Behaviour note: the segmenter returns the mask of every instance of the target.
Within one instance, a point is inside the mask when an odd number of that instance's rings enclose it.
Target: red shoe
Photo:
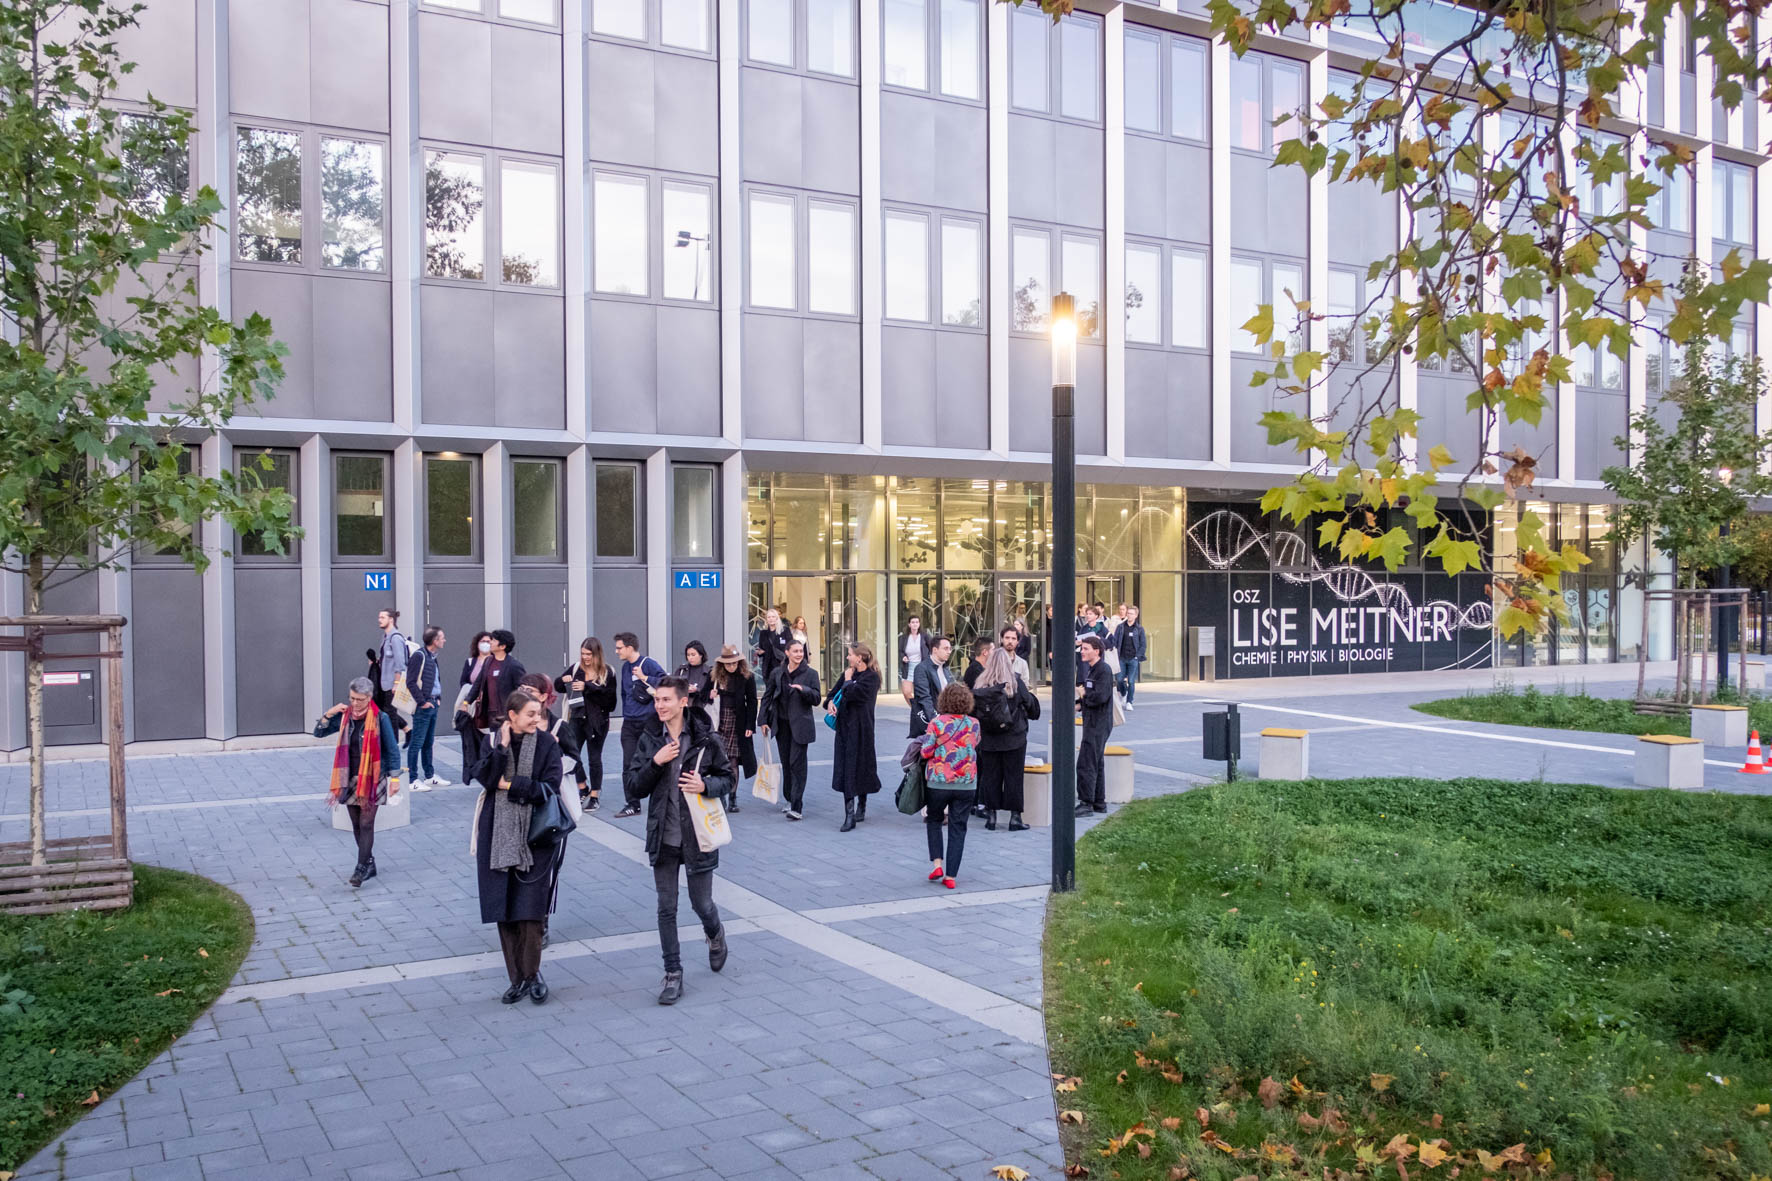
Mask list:
[[[944,871],[941,867],[937,867],[929,873],[927,880],[933,882],[943,879]]]
[[[946,889],[952,890],[956,888],[956,880],[952,877],[944,877],[942,883]]]

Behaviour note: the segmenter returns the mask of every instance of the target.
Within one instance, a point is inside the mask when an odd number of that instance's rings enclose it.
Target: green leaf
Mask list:
[[[1269,303],[1258,306],[1256,313],[1247,320],[1241,327],[1252,335],[1257,344],[1266,344],[1273,340],[1274,320],[1273,306]]]

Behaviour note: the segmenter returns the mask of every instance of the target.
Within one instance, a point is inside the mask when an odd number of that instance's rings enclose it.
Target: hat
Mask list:
[[[731,644],[725,644],[722,649],[716,663],[736,665],[742,661],[738,648]]]

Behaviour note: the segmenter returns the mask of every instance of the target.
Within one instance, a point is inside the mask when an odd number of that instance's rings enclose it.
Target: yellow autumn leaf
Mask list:
[[[1772,1115],[1772,1104],[1764,1103],[1759,1103],[1753,1108],[1751,1114],[1755,1116],[1763,1116]]]
[[[1389,1074],[1374,1073],[1370,1074],[1370,1086],[1376,1092],[1383,1092],[1387,1090],[1394,1080],[1394,1076]]]
[[[1062,1093],[1072,1092],[1076,1090],[1080,1080],[1076,1078],[1067,1078],[1055,1084],[1055,1091]]]
[[[1449,1154],[1435,1142],[1423,1142],[1419,1147],[1418,1158],[1421,1164],[1429,1168],[1436,1167],[1447,1159]]]
[[[209,954],[203,947],[199,947],[197,954],[202,958],[209,958]]]
[[[992,1170],[992,1174],[1001,1181],[1025,1181],[1029,1175],[1027,1171],[1016,1166],[1004,1164],[995,1166]]]

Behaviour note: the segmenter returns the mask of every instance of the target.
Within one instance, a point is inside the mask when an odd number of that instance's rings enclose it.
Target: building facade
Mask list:
[[[1076,402],[1080,595],[1141,602],[1152,639],[1149,675],[1188,674],[1187,627],[1216,627],[1219,676],[1631,657],[1642,633],[1626,574],[1645,563],[1608,547],[1600,476],[1631,411],[1655,396],[1671,364],[1660,345],[1585,359],[1537,426],[1483,441],[1463,407],[1472,376],[1401,363],[1396,388],[1456,454],[1485,442],[1535,452],[1546,511],[1597,563],[1571,590],[1577,624],[1542,645],[1490,645],[1469,587],[1437,587],[1426,570],[1359,580],[1251,521],[1252,498],[1296,469],[1256,423],[1276,395],[1248,383],[1261,361],[1241,327],[1255,305],[1293,294],[1339,310],[1363,306],[1365,263],[1394,248],[1405,221],[1384,196],[1273,167],[1277,117],[1346,83],[1375,45],[1352,30],[1265,38],[1241,60],[1210,41],[1201,3],[1084,3],[1063,21],[988,0],[155,0],[124,42],[131,104],[150,94],[194,113],[199,135],[164,183],[212,185],[230,210],[197,274],[202,295],[237,317],[264,312],[290,350],[280,393],[201,450],[205,471],[255,465],[294,494],[305,535],[287,556],[201,525],[216,560],[202,573],[149,553],[58,590],[51,609],[127,614],[126,717],[135,742],[243,739],[299,732],[364,668],[378,607],[396,606],[406,631],[445,626],[449,675],[480,627],[510,626],[530,667],[557,672],[583,635],[633,631],[667,664],[689,639],[743,641],[764,605],[802,617],[823,664],[856,637],[889,651],[912,612],[963,638],[1019,614],[1041,622],[1051,587],[1047,301],[1066,289],[1082,309]],[[1708,105],[1710,64],[1691,53],[1676,15],[1620,136],[1682,141],[1696,152],[1695,183],[1671,187],[1644,242],[1669,260],[1755,247],[1772,229],[1761,117]],[[99,738],[96,666],[64,660],[48,690],[52,742]],[[1383,656],[1298,658],[1275,648],[1288,610],[1341,648]],[[2,657],[0,749],[23,746],[21,663]],[[1350,593],[1394,611],[1405,645],[1367,643]],[[1266,540],[1231,557],[1200,539],[1235,520]],[[1299,345],[1359,349],[1317,321]],[[1511,532],[1506,513],[1479,526],[1499,551]],[[1750,315],[1728,347],[1765,349]],[[0,605],[16,611],[23,590],[4,581]],[[1237,647],[1275,654],[1233,664]]]

